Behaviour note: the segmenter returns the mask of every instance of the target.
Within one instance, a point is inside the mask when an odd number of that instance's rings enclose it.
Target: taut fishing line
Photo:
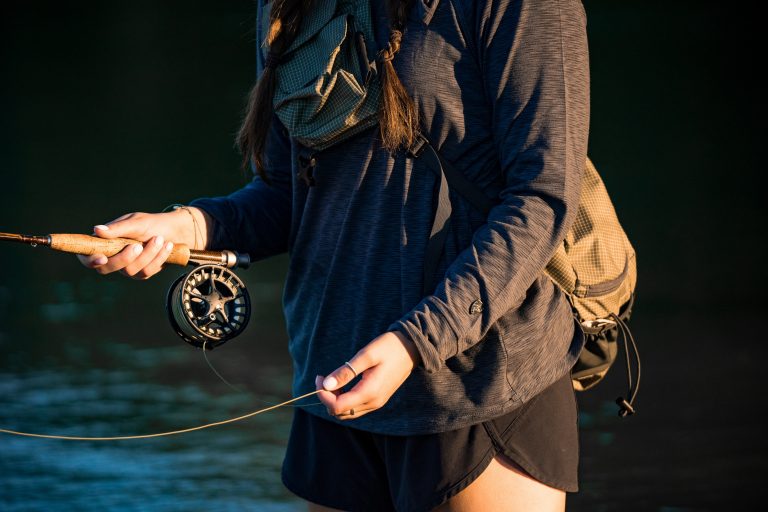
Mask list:
[[[241,416],[221,421],[193,427],[179,430],[151,434],[124,436],[96,437],[72,436],[42,434],[30,433],[5,429],[0,429],[0,433],[8,434],[27,437],[64,440],[81,441],[111,441],[145,439],[176,435],[236,422],[285,406],[302,399],[316,394],[321,390],[317,390],[272,406],[257,410]]]
[[[171,326],[178,336],[187,343],[201,349],[209,368],[227,385],[235,391],[242,392],[226,380],[214,367],[209,360],[206,353],[239,335],[245,330],[251,315],[251,302],[245,284],[231,269],[236,267],[247,268],[250,263],[249,255],[227,250],[223,251],[207,251],[189,247],[183,244],[175,244],[165,263],[194,266],[191,270],[174,281],[168,291],[166,298],[166,309]],[[26,244],[35,247],[41,246],[64,252],[83,255],[103,254],[108,257],[113,256],[129,245],[142,244],[140,241],[122,238],[108,239],[78,234],[53,234],[40,236],[0,233],[0,240]],[[84,441],[111,441],[154,438],[181,434],[236,422],[285,406],[302,407],[317,405],[322,403],[293,404],[299,400],[318,394],[318,390],[234,418],[179,430],[142,435],[97,437],[38,434],[0,428],[0,433],[37,438]],[[171,205],[172,209],[185,209],[192,217],[196,247],[199,228],[192,212],[182,205]]]

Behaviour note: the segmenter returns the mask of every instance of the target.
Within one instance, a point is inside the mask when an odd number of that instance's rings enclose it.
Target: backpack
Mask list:
[[[585,344],[571,372],[573,387],[578,391],[586,391],[602,381],[617,357],[619,338],[623,338],[628,378],[628,399],[620,397],[616,400],[620,416],[624,417],[635,413],[634,402],[639,388],[640,374],[640,359],[636,343],[627,325],[634,302],[636,283],[636,254],[619,221],[605,186],[593,163],[587,158],[582,178],[580,199],[576,218],[569,232],[543,271],[564,293],[572,306],[572,310],[585,335]],[[486,194],[439,154],[424,136],[420,135],[417,141],[408,151],[413,158],[425,158],[427,166],[438,176],[437,206],[426,254],[423,280],[425,293],[429,293],[432,277],[442,252],[451,211],[448,189],[452,188],[486,216],[497,201]],[[633,381],[630,360],[630,344],[635,358],[636,377]]]

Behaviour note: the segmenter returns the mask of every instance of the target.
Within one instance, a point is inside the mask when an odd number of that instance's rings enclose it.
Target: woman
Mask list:
[[[296,395],[317,389],[324,407],[297,408],[283,468],[283,483],[317,510],[564,510],[566,491],[576,491],[578,448],[575,401],[568,373],[584,343],[565,296],[542,272],[574,219],[587,144],[589,100],[585,12],[579,0],[449,0],[325,1],[275,0],[268,15],[259,5],[258,76],[239,138],[245,157],[258,171],[252,182],[227,197],[197,199],[189,207],[162,214],[133,213],[94,229],[99,237],[132,237],[142,242],[109,259],[99,254],[82,261],[101,273],[118,271],[141,280],[159,272],[174,242],[249,252],[253,260],[288,251],[290,262],[283,296]],[[322,150],[310,166],[295,136],[304,125],[287,126],[279,112],[280,71],[320,9],[330,6],[335,10],[369,8],[373,38],[367,38],[368,54],[377,55],[375,73],[382,86],[376,124]],[[435,274],[424,276],[425,252],[435,212],[436,178],[423,161],[407,151],[421,131],[442,156],[499,202],[486,218],[451,191],[452,216]]]

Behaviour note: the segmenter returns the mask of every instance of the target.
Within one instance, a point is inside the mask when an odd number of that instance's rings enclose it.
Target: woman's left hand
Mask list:
[[[362,377],[351,390],[342,393],[340,389],[353,380],[356,376],[352,369],[344,364],[326,377],[317,376],[316,383],[319,398],[326,406],[330,414],[342,419],[355,419],[382,407],[406,379],[420,360],[415,344],[401,333],[393,331],[385,333],[375,338],[357,353],[348,363]]]

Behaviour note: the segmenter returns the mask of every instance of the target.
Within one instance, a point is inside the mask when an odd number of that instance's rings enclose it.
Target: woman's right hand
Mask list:
[[[83,265],[96,271],[102,275],[117,271],[135,279],[147,279],[160,271],[173,248],[174,243],[182,243],[193,249],[204,249],[209,239],[210,219],[202,210],[191,207],[184,207],[169,212],[152,214],[144,213],[128,213],[104,225],[94,226],[94,235],[103,238],[129,238],[143,243],[130,244],[118,253],[111,257],[100,254],[78,257]]]

